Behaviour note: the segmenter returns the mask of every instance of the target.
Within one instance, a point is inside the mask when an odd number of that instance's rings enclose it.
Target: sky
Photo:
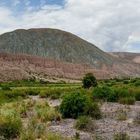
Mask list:
[[[0,0],[0,34],[18,29],[41,28],[55,28],[67,31],[77,35],[82,38],[94,44],[104,51],[108,51],[112,52],[116,51],[131,52],[140,52],[140,0]]]

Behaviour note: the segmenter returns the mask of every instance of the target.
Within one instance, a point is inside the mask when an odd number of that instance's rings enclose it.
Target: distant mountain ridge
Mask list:
[[[5,81],[17,79],[22,79],[29,78],[33,76],[37,78],[46,78],[46,79],[52,75],[53,76],[66,78],[73,79],[81,79],[85,73],[90,72],[94,73],[99,79],[106,79],[118,77],[140,77],[140,72],[139,55],[135,58],[131,56],[131,60],[127,55],[121,55],[117,53],[108,53],[101,50],[94,45],[70,33],[56,29],[51,29],[46,28],[42,29],[31,29],[27,30],[21,29],[17,30],[0,35],[0,66],[1,64],[0,73],[0,81]],[[23,76],[17,76],[21,74]]]

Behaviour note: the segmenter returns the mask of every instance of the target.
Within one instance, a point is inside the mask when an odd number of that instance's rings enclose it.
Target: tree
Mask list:
[[[82,81],[84,89],[85,88],[96,87],[97,85],[97,81],[95,77],[92,73],[87,73],[84,77]]]

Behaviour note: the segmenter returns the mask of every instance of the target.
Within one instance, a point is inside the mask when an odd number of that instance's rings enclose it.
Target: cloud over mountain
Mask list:
[[[15,29],[20,28],[35,28],[44,27],[57,28],[72,32],[89,41],[100,47],[102,49],[106,51],[127,51],[140,52],[140,31],[139,27],[140,23],[140,1],[138,0],[108,0],[66,0],[62,3],[58,4],[58,0],[57,3],[53,2],[47,4],[47,1],[41,1],[35,5],[32,3],[37,1],[26,0],[21,1],[16,1],[11,7],[7,5],[9,4],[0,3],[0,31],[1,33]],[[10,0],[6,0],[10,2]]]

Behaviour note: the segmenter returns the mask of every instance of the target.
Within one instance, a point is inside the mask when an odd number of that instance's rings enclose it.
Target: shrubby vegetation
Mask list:
[[[138,111],[134,121],[136,125],[137,124],[140,125],[140,111]]]
[[[117,113],[116,119],[120,121],[123,121],[127,119],[127,112],[121,109],[122,110],[118,110]]]
[[[21,140],[33,140],[39,138],[50,140],[68,140],[57,134],[46,133],[46,127],[49,122],[58,122],[65,118],[72,118],[77,119],[75,126],[78,130],[89,131],[94,131],[96,128],[96,119],[101,119],[102,115],[99,105],[100,104],[105,101],[110,102],[117,102],[122,104],[126,104],[130,105],[135,103],[135,101],[140,101],[140,87],[139,85],[140,79],[131,79],[119,80],[121,79],[104,80],[98,81],[98,85],[96,78],[91,74],[87,74],[83,80],[83,89],[81,84],[55,84],[51,84],[41,81],[18,81],[7,83],[1,83],[0,86],[0,137],[3,137],[7,139],[12,139],[17,137]],[[61,99],[62,101],[61,105],[57,107],[50,107],[48,103],[49,99]],[[127,119],[127,114],[125,110],[120,110],[117,114],[116,119],[122,121]],[[114,136],[114,140],[127,140],[130,138],[125,134],[120,133]],[[23,127],[21,119],[29,118],[29,124],[25,127]],[[138,126],[140,122],[140,113],[138,113],[134,121]],[[41,101],[36,101],[39,96]],[[75,137],[79,137],[78,132]],[[32,98],[33,95],[34,101]]]
[[[52,99],[58,99],[61,95],[63,91],[64,93],[63,89],[61,89],[57,88],[59,89],[54,89],[42,90],[39,95],[41,96],[39,97],[45,98],[50,97]]]
[[[128,97],[123,97],[119,99],[119,103],[123,104],[132,105],[134,104],[136,100],[135,97],[130,97],[132,96]]]
[[[94,120],[90,117],[86,116],[80,116],[76,122],[75,127],[76,129],[80,130],[87,131],[91,132],[95,130],[96,126],[96,124]]]
[[[111,102],[120,102],[118,103],[132,105],[135,103],[136,99],[137,101],[140,100],[140,88],[138,89],[139,88],[135,88],[131,89],[133,88],[123,87],[109,87],[105,85],[100,85],[102,86],[99,86],[95,88],[94,87],[93,94],[93,98],[97,100],[101,100]]]
[[[85,88],[96,87],[97,85],[97,81],[95,77],[92,73],[87,73],[89,74],[86,74],[82,81],[84,89]]]
[[[7,139],[15,138],[15,137],[19,136],[20,133],[22,128],[22,124],[21,119],[17,112],[14,110],[9,109],[5,110],[2,110],[1,108],[0,113],[0,136],[1,136]]]
[[[120,132],[120,133],[114,135],[114,140],[130,140],[130,136],[129,138],[128,134]]]
[[[113,90],[110,88],[106,86],[99,86],[95,88],[93,92],[93,98],[97,99],[101,99],[105,101],[109,101],[107,100],[112,101],[116,100],[114,99],[116,98],[112,99],[114,98],[110,96],[115,95]]]
[[[88,115],[92,117],[99,118],[101,117],[100,111],[98,105],[94,103],[92,103],[88,96],[85,95],[81,93],[74,93],[70,94],[64,97],[64,98],[60,106],[60,112],[61,112],[63,117],[66,118],[76,118],[82,115]]]

